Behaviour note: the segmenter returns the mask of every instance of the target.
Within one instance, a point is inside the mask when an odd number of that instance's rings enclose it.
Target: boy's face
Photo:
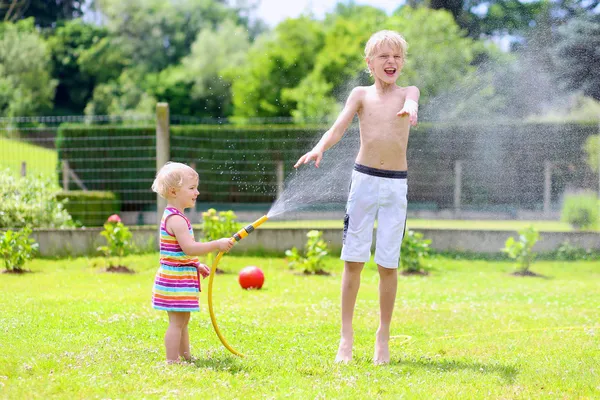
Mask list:
[[[383,44],[375,50],[372,56],[366,59],[369,68],[375,79],[379,79],[386,83],[395,83],[398,78],[404,64],[402,52],[400,48],[393,47],[388,44]]]
[[[194,206],[198,195],[199,195],[198,186],[198,178],[194,175],[188,174],[184,176],[182,187],[178,189],[174,189],[174,197],[181,203],[184,208],[189,208]]]

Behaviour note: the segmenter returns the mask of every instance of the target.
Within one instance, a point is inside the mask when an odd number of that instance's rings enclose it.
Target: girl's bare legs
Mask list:
[[[180,343],[179,352],[179,356],[187,361],[191,361],[191,356],[189,340],[188,326],[191,314],[188,311],[184,327],[182,329],[182,333]]]
[[[349,362],[352,358],[353,334],[352,321],[357,295],[360,285],[360,278],[361,272],[364,266],[364,262],[345,262],[342,280],[341,310],[342,318],[341,337],[338,352],[334,362]]]
[[[374,364],[387,364],[390,360],[389,345],[390,327],[397,291],[397,269],[389,269],[378,265],[378,269],[380,278],[379,285],[380,313],[380,323],[376,334],[376,338],[374,356]]]
[[[187,327],[187,322],[190,316],[190,312],[168,312],[169,321],[169,325],[165,334],[165,338],[164,338],[166,350],[167,363],[179,363],[179,355],[181,344],[183,330]]]

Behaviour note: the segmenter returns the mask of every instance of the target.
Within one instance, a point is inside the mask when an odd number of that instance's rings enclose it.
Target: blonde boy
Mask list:
[[[341,259],[346,261],[342,278],[341,321],[341,338],[335,362],[349,362],[352,358],[353,334],[352,321],[360,280],[360,275],[365,262],[369,260],[375,219],[378,218],[375,258],[380,278],[379,286],[380,320],[375,340],[374,364],[384,364],[390,361],[389,344],[390,326],[397,290],[397,271],[407,212],[407,162],[406,155],[410,126],[417,124],[419,89],[413,86],[400,87],[396,83],[405,62],[407,43],[398,32],[383,30],[372,35],[365,46],[365,60],[375,83],[371,86],[354,88],[348,98],[344,108],[332,126],[322,137],[316,146],[297,161],[295,167],[314,161],[318,168],[324,153],[340,140],[354,117],[358,113],[361,143],[352,175],[352,182],[346,208]]]

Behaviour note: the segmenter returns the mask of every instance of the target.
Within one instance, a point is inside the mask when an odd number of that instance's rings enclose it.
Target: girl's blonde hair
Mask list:
[[[157,173],[156,177],[152,185],[152,190],[157,193],[162,197],[166,199],[171,188],[178,189],[182,187],[185,176],[190,176],[198,180],[198,174],[194,169],[185,164],[176,162],[167,162]]]
[[[404,37],[397,32],[389,30],[383,30],[375,33],[370,37],[366,44],[365,49],[365,57],[368,58],[372,57],[373,55],[382,45],[387,44],[393,47],[397,48],[401,51],[403,59],[405,59],[407,54],[408,45]]]

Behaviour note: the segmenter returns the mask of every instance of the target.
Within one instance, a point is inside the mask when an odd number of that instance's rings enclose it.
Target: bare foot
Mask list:
[[[349,337],[349,339],[342,337],[340,340],[339,348],[335,360],[336,363],[347,363],[352,360],[352,355],[353,339]]]
[[[384,334],[378,332],[376,336],[375,348],[373,361],[375,365],[382,365],[390,363],[389,340],[389,334]]]

